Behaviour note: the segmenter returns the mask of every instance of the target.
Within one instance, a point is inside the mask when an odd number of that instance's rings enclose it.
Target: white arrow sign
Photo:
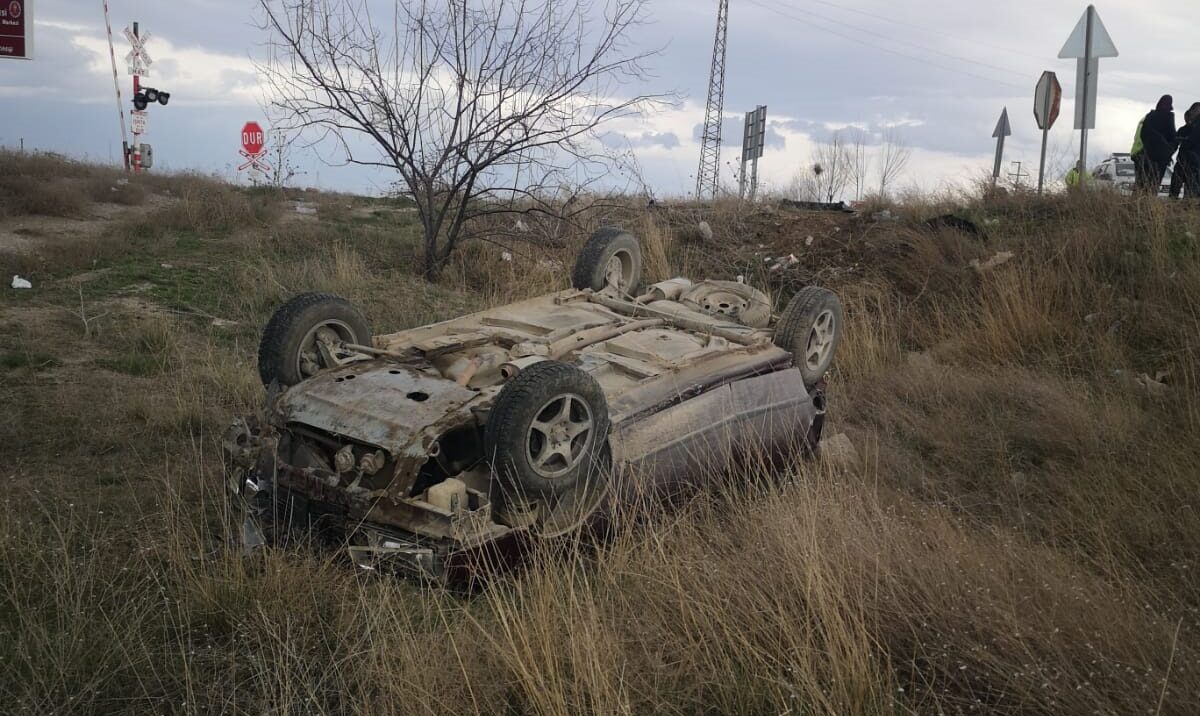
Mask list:
[[[1094,129],[1096,125],[1098,86],[1099,59],[1094,58],[1089,62],[1081,58],[1077,60],[1076,77],[1076,95],[1074,119],[1074,129]]]
[[[1000,175],[1005,141],[1006,137],[1012,134],[1011,128],[1007,112],[1006,106],[1002,112],[992,136],[997,139],[997,143],[993,176],[993,185]]]
[[[1071,59],[1084,58],[1088,56],[1088,15],[1092,14],[1091,41],[1090,58],[1118,57],[1119,53],[1100,17],[1093,6],[1088,7],[1058,55],[1059,59]]]
[[[1002,112],[992,136],[994,138],[1002,138],[1013,135],[1007,112],[1007,108],[1005,107]]]
[[[1086,170],[1087,142],[1087,131],[1095,126],[1098,85],[1099,57],[1118,57],[1118,51],[1094,6],[1089,5],[1059,53],[1060,58],[1077,60],[1077,79],[1075,109],[1075,129],[1081,130],[1080,157],[1078,167],[1081,176]]]

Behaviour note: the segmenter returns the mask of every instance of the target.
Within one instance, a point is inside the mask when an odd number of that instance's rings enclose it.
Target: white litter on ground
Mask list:
[[[13,275],[11,286],[14,289],[32,289],[32,283],[18,275]]]

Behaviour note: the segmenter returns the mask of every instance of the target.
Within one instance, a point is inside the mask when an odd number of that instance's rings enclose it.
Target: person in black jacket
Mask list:
[[[1184,125],[1178,129],[1179,151],[1171,181],[1171,198],[1179,198],[1181,190],[1185,190],[1185,197],[1192,199],[1200,199],[1200,102],[1195,102],[1184,115]]]
[[[1153,195],[1158,193],[1162,180],[1176,150],[1178,143],[1173,107],[1173,98],[1169,95],[1164,95],[1159,101],[1155,109],[1149,112],[1142,122],[1139,137],[1142,151],[1134,153],[1135,168],[1137,172],[1137,185],[1140,190]]]

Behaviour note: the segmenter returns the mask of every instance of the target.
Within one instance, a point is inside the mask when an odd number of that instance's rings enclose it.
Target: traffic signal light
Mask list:
[[[163,106],[167,105],[170,97],[170,93],[150,87],[143,87],[140,92],[136,93],[133,98],[134,108],[140,111],[145,110],[150,103],[157,102]]]

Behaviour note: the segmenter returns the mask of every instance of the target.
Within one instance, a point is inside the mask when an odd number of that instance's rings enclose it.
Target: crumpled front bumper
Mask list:
[[[235,519],[241,524],[240,536],[244,551],[250,553],[267,546],[287,543],[292,540],[313,540],[345,550],[347,555],[360,568],[440,580],[445,577],[446,551],[415,535],[406,534],[397,529],[348,519],[344,508],[309,498],[280,486],[275,478],[277,470],[291,468],[277,459],[275,438],[264,437],[251,419],[239,419],[229,428],[223,441],[226,464],[227,486],[231,493]]]

